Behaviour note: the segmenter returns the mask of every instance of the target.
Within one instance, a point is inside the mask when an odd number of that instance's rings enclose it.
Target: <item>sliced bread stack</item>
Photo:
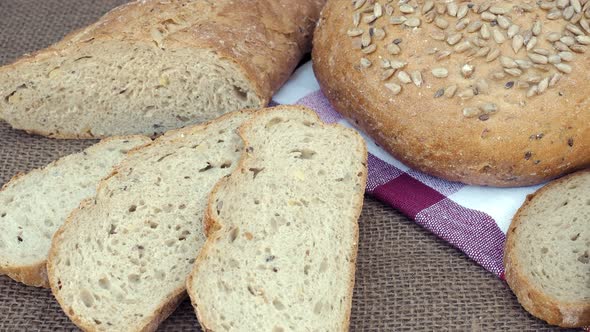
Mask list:
[[[235,131],[251,114],[248,110],[229,114],[205,125],[195,126],[172,132],[156,140],[151,144],[130,154],[116,169],[111,176],[101,181],[95,197],[85,201],[70,216],[54,237],[48,263],[49,280],[53,293],[66,314],[82,329],[96,331],[152,331],[173,311],[185,296],[186,279],[190,272],[198,252],[205,240],[202,221],[208,195],[219,179],[231,173],[236,166],[243,150],[243,143]]]
[[[187,282],[188,291],[202,326],[207,331],[261,331],[278,332],[295,330],[316,331],[344,331],[348,329],[354,282],[358,235],[358,219],[362,206],[367,174],[367,151],[362,138],[352,130],[337,126],[324,125],[312,111],[298,107],[260,111],[239,130],[247,148],[239,166],[230,176],[220,181],[209,198],[205,220],[209,237],[196,262],[194,269]]]
[[[508,232],[504,261],[506,270],[506,280],[525,309],[535,316],[551,324],[566,327],[577,327],[590,326],[590,169],[564,177],[548,185],[529,197],[515,216]]]
[[[138,136],[108,138],[82,152],[62,158],[41,169],[34,170],[27,174],[17,175],[0,190],[0,274],[5,274],[13,279],[31,286],[48,287],[46,269],[45,265],[53,234],[64,222],[69,213],[78,206],[83,199],[94,196],[98,181],[109,174],[114,166],[121,161],[129,150],[151,142],[150,138]]]

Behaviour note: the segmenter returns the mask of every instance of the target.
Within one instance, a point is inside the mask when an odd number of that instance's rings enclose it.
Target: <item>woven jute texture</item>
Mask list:
[[[521,308],[505,284],[472,262],[461,253],[422,229],[396,211],[367,196],[360,223],[360,243],[351,324],[351,331],[412,331],[416,330],[437,331],[551,331],[555,329],[532,317]],[[112,8],[125,2],[124,0],[0,0],[0,64],[6,64],[21,55],[49,45],[74,29],[90,23]],[[75,330],[74,326],[62,312],[48,290],[29,288],[0,275],[0,331],[52,331]],[[0,184],[7,182],[13,175],[44,165],[57,158],[82,149],[94,142],[87,141],[61,141],[32,136],[12,129],[4,123],[0,123]],[[164,331],[199,330],[199,325],[187,300],[160,328]]]

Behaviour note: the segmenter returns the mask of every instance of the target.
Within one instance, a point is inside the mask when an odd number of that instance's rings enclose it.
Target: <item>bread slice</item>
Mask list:
[[[260,112],[239,130],[247,146],[247,153],[231,176],[220,181],[210,196],[206,217],[210,236],[198,258],[193,271],[187,282],[188,291],[203,329],[207,331],[343,331],[348,329],[354,282],[358,235],[358,218],[362,208],[367,172],[367,153],[365,143],[355,131],[338,126],[325,126],[311,110],[289,106]]]
[[[530,196],[516,214],[508,231],[504,260],[507,282],[524,308],[535,316],[551,324],[563,327],[581,327],[590,325],[590,168],[560,179],[551,183]]]
[[[248,0],[178,0],[174,1],[136,0],[114,9],[94,24],[75,32],[56,44],[0,69],[0,117],[16,128],[56,138],[93,138],[132,133],[148,135],[207,121],[231,111],[266,106],[272,96],[288,78],[304,54],[310,50],[313,29],[325,0],[276,0],[270,1]]]
[[[82,200],[95,195],[97,183],[111,172],[112,168],[121,161],[129,150],[151,142],[149,138],[140,136],[109,138],[79,153],[64,157],[41,169],[37,169],[25,174],[20,174],[4,185],[0,193],[0,274],[5,274],[17,281],[36,287],[49,287],[45,265],[53,234],[63,224],[70,212],[76,208]]]
[[[173,311],[185,296],[185,282],[205,238],[202,223],[206,199],[214,185],[235,168],[243,150],[243,143],[235,131],[242,122],[250,116],[250,112],[242,111],[229,114],[208,124],[190,127],[167,134],[145,147],[135,151],[107,178],[100,183],[96,197],[86,201],[73,212],[54,237],[48,263],[48,276],[53,293],[66,314],[82,329],[90,331],[153,331]]]

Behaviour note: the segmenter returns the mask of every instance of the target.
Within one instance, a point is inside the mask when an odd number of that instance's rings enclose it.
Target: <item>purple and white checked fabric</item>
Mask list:
[[[367,142],[369,153],[369,170],[367,188],[367,193],[395,208],[433,233],[462,251],[480,265],[500,278],[504,278],[504,271],[502,262],[505,233],[512,217],[527,195],[535,191],[540,186],[524,188],[491,188],[472,186],[447,181],[410,169],[383,151],[372,139],[361,133]],[[338,113],[333,108],[321,92],[309,63],[300,68],[283,88],[275,95],[274,100],[276,104],[298,104],[306,106],[314,110],[324,122],[340,124],[351,127],[349,123]]]

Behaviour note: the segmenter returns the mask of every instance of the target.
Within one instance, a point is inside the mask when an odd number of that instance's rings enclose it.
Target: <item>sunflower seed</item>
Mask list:
[[[404,22],[404,26],[405,25],[409,27],[418,27],[421,25],[421,21],[420,19],[415,17],[412,17],[408,19]]]
[[[390,66],[395,69],[399,69],[404,68],[407,64],[407,62],[400,61],[396,60],[392,60],[391,62],[390,60]]]
[[[517,54],[524,45],[524,38],[520,35],[516,35],[512,40],[512,47],[515,54]]]
[[[423,82],[422,75],[420,71],[413,71],[411,74],[411,78],[414,84],[419,87],[421,86]]]
[[[500,58],[500,62],[503,67],[506,68],[517,68],[518,66],[518,64],[512,58],[505,56],[501,56]]]
[[[385,11],[388,16],[391,16],[394,12],[394,8],[393,6],[389,4],[385,4],[384,9],[385,7]]]
[[[518,81],[516,84],[516,87],[519,89],[526,89],[530,88],[531,84],[527,83],[529,82]]]
[[[385,87],[388,89],[395,95],[399,94],[401,91],[401,86],[394,83],[384,83]]]
[[[430,0],[426,1],[421,12],[426,13],[430,11],[434,8],[434,2],[435,1]]]
[[[375,21],[378,18],[373,14],[369,15],[363,17],[363,22],[369,24]]]
[[[460,19],[464,18],[467,14],[469,9],[468,5],[463,5],[458,9],[457,14],[457,18]]]
[[[412,82],[412,80],[410,76],[407,72],[403,71],[399,71],[397,75],[397,77],[401,83],[408,84]]]
[[[516,59],[515,62],[517,63],[518,67],[519,68],[524,70],[529,69],[532,67],[533,67],[533,63],[531,61],[523,59]]]
[[[399,8],[402,13],[407,14],[413,13],[415,12],[415,8],[408,4],[401,4]]]
[[[469,49],[471,48],[471,44],[469,41],[465,41],[455,45],[454,50],[455,52],[459,53],[463,53]]]
[[[480,35],[483,39],[487,40],[490,39],[491,35],[491,32],[488,25],[484,23],[481,27],[480,31]]]
[[[349,35],[347,36],[354,37],[359,36],[363,34],[364,30],[359,28],[351,28],[353,29],[349,29],[347,33]]]
[[[454,45],[458,43],[463,37],[463,34],[461,33],[457,33],[449,35],[447,39],[447,43],[450,45]]]
[[[561,62],[561,57],[558,55],[550,55],[548,58],[548,62],[552,64],[556,64]]]
[[[386,59],[381,59],[381,67],[385,69],[390,68],[391,68],[391,65],[390,60]]]
[[[451,51],[445,50],[446,51],[441,51],[437,53],[436,58],[439,61],[444,59],[450,56],[452,53]]]
[[[481,110],[485,113],[483,114],[489,114],[496,113],[498,110],[498,108],[496,104],[492,103],[486,103],[481,106]]]
[[[574,58],[574,54],[570,52],[564,51],[557,54],[560,56],[561,60],[566,61],[568,62],[573,60]]]
[[[494,28],[493,31],[493,37],[497,44],[501,44],[505,42],[506,38],[502,31],[496,28]]]
[[[510,75],[516,77],[518,77],[522,75],[522,70],[517,68],[505,68],[504,71],[505,72]]]
[[[385,37],[385,30],[384,30],[380,28],[376,28],[374,29],[373,30],[373,36],[378,40],[383,40]]]
[[[457,85],[452,85],[448,87],[446,87],[444,95],[448,98],[453,98],[457,90]]]
[[[542,80],[541,81],[538,85],[538,93],[541,94],[545,92],[548,87],[549,83],[549,77],[547,77]]]
[[[585,36],[586,35],[582,36],[576,36],[576,41],[581,44],[586,45],[590,45],[590,36]]]
[[[393,16],[391,17],[390,18],[390,24],[397,25],[403,24],[407,19],[405,16]]]
[[[383,9],[382,5],[378,2],[374,4],[374,10],[373,15],[378,18],[382,16],[383,14]]]
[[[564,73],[566,73],[568,74],[572,72],[572,68],[570,65],[563,63],[559,63],[554,65],[558,70]]]
[[[549,86],[552,87],[556,85],[559,81],[561,79],[562,75],[558,73],[554,73],[549,82]]]
[[[547,64],[548,62],[548,58],[545,56],[538,54],[533,53],[529,53],[528,56],[534,63],[541,64]]]
[[[548,56],[552,53],[548,50],[543,48],[537,48],[533,50],[534,53],[546,56]]]
[[[497,16],[489,12],[483,12],[480,16],[482,20],[487,21],[489,22],[494,21],[497,19]]]
[[[588,50],[587,49],[586,47],[582,45],[577,45],[577,44],[570,47],[571,50],[577,53],[584,53]]]
[[[569,6],[563,10],[563,15],[564,19],[568,20],[569,21],[573,16],[575,12],[573,6]]]
[[[561,38],[560,37],[560,41],[564,44],[568,46],[571,46],[575,44],[576,42],[574,38],[574,37],[569,36],[565,36]]]
[[[527,51],[529,51],[533,49],[537,44],[538,40],[537,37],[532,36],[528,43],[526,43],[526,47]]]
[[[589,34],[590,34],[590,24],[587,20],[582,18],[579,22],[580,26]]]
[[[486,62],[490,62],[495,60],[500,54],[500,50],[498,49],[493,49],[487,54],[486,58]]]
[[[541,35],[543,25],[541,20],[536,20],[533,25],[532,30],[533,35],[538,36],[540,33]]]
[[[496,80],[501,80],[505,78],[506,76],[507,75],[503,72],[496,72],[492,74],[492,78]]]
[[[391,43],[386,46],[386,48],[387,52],[392,55],[396,55],[400,53],[401,52],[401,48],[397,45],[393,43]]]
[[[354,3],[354,9],[356,10],[362,7],[366,2],[366,0],[356,0]]]
[[[490,48],[488,47],[484,47],[479,49],[478,49],[475,54],[476,57],[483,57],[487,55],[490,51]]]
[[[448,3],[447,4],[447,11],[450,16],[456,17],[457,15],[458,9],[458,5],[454,2],[450,2]]]
[[[361,67],[366,68],[370,67],[372,64],[372,62],[366,58],[362,57],[360,61]]]
[[[467,107],[463,109],[463,115],[468,118],[473,118],[479,116],[481,112],[480,109],[471,107]]]
[[[480,14],[488,10],[491,6],[491,5],[490,1],[485,1],[484,3],[480,4],[479,9],[478,7],[477,13]]]
[[[553,33],[549,33],[546,37],[547,40],[551,42],[555,42],[559,40],[561,38],[561,34],[556,32],[551,32]]]
[[[480,30],[482,26],[482,22],[480,21],[475,21],[471,23],[466,27],[467,32],[472,33],[479,31],[479,28]]]
[[[580,13],[582,11],[582,7],[580,1],[578,0],[572,0],[570,1],[571,3],[573,8],[576,13]]]
[[[475,94],[474,93],[473,89],[469,88],[470,89],[465,89],[461,91],[458,93],[458,97],[464,100],[465,100],[473,98]]]
[[[516,36],[520,30],[520,26],[514,24],[510,26],[507,32],[508,38],[512,38]]]
[[[468,18],[465,18],[460,20],[456,23],[455,28],[458,31],[460,31],[466,28],[470,21]]]
[[[526,78],[526,82],[531,83],[535,83],[535,84],[540,82],[540,81],[544,78],[538,75],[534,75]]]
[[[369,54],[373,53],[376,49],[377,48],[375,44],[373,44],[366,47],[361,50],[363,54]]]
[[[571,49],[568,46],[560,41],[556,41],[553,45],[555,49],[556,49],[560,51],[568,51]]]
[[[535,85],[531,87],[530,88],[527,92],[526,96],[530,98],[531,97],[535,96],[538,92],[538,86]]]
[[[562,11],[556,8],[555,8],[551,10],[550,10],[548,14],[547,15],[547,19],[552,20],[556,20],[562,17]]]
[[[383,71],[380,76],[381,80],[383,81],[387,80],[393,76],[396,70],[396,69],[391,68]]]
[[[570,4],[570,0],[557,0],[555,6],[560,9],[564,9],[565,8]]]
[[[436,68],[432,69],[432,75],[438,78],[444,78],[448,77],[448,70],[445,68],[439,67],[441,68]]]
[[[442,31],[438,30],[435,30],[430,33],[431,38],[435,40],[442,41],[446,39],[446,33]]]
[[[449,25],[449,22],[443,18],[439,16],[434,21],[435,25],[440,28],[442,29],[446,29]]]
[[[353,25],[356,27],[358,27],[360,23],[361,17],[361,13],[357,12],[353,14]]]
[[[497,21],[499,26],[504,29],[508,29],[511,26],[512,22],[506,17],[502,15],[501,15],[497,17]]]

